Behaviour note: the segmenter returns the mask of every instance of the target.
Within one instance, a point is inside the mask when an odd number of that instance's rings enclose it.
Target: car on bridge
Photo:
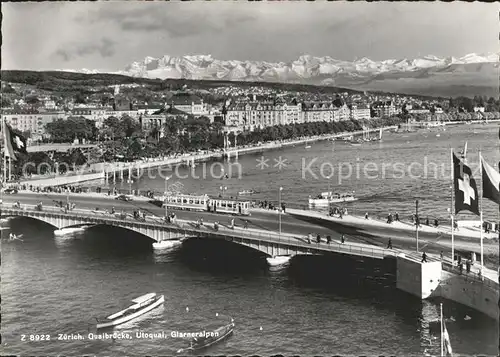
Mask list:
[[[16,194],[18,193],[18,189],[16,188],[6,188],[3,192],[3,193],[8,194]]]
[[[122,194],[114,198],[117,200],[125,201],[127,202],[132,201],[132,198],[129,196]]]

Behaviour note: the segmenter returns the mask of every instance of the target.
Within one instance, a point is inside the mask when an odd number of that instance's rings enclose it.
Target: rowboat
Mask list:
[[[213,333],[206,337],[195,337],[191,339],[189,347],[183,349],[179,349],[176,353],[187,353],[194,352],[202,350],[222,341],[231,335],[233,331],[235,324],[232,318],[230,323],[213,331]]]
[[[164,301],[164,295],[159,295],[159,296],[155,293],[149,293],[132,300],[134,304],[125,309],[111,315],[103,319],[96,318],[97,322],[97,329],[115,326],[124,323],[140,316],[161,305]]]
[[[320,206],[328,206],[329,204],[346,202],[350,202],[358,200],[353,194],[349,193],[342,193],[342,194],[330,192],[323,192],[314,198],[309,195],[309,205]]]
[[[183,239],[172,239],[170,240],[164,240],[153,243],[152,245],[154,249],[168,249],[179,245],[182,244]]]

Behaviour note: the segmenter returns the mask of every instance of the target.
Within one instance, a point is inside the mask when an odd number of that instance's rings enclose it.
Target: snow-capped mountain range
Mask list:
[[[209,55],[189,55],[178,57],[166,55],[160,58],[146,57],[141,61],[134,62],[121,71],[111,73],[137,77],[167,79],[189,79],[235,81],[257,81],[330,85],[365,90],[402,91],[408,93],[422,93],[430,88],[434,90],[451,86],[462,87],[461,92],[467,87],[478,86],[486,94],[497,88],[499,53],[481,54],[471,53],[460,58],[450,57],[442,58],[430,55],[413,59],[394,59],[375,61],[365,57],[351,62],[338,60],[328,56],[322,57],[303,55],[296,60],[289,62],[244,61],[236,60],[218,60]],[[92,74],[102,71],[83,69],[69,71]]]
[[[112,73],[138,77],[166,79],[171,78],[226,80],[256,80],[285,82],[298,80],[331,77],[342,75],[366,77],[391,72],[414,72],[422,69],[437,68],[443,69],[453,65],[457,65],[499,62],[499,54],[480,55],[473,53],[460,58],[451,57],[441,58],[431,55],[413,59],[392,59],[380,61],[374,61],[365,57],[352,62],[337,60],[329,56],[321,57],[302,55],[297,60],[290,62],[243,61],[235,60],[218,60],[209,55],[189,55],[178,57],[166,55],[160,58],[146,57],[141,61],[135,62],[127,66],[125,70]],[[85,69],[78,70],[63,70],[89,74],[101,73],[101,71]]]
[[[147,57],[139,62],[134,62],[118,73],[131,76],[164,79],[169,78],[202,79],[221,80],[294,82],[306,80],[307,82],[319,80],[332,79],[336,77],[368,77],[389,72],[411,72],[431,68],[443,68],[453,65],[499,62],[499,54],[493,54],[485,55],[469,54],[461,58],[448,57],[443,59],[432,55],[414,59],[393,59],[381,61],[374,61],[366,57],[352,62],[337,60],[328,56],[324,57],[315,57],[307,55],[300,56],[297,60],[288,63],[282,62],[275,63],[260,61],[216,60],[210,55],[199,55],[176,57],[166,55],[160,58]]]

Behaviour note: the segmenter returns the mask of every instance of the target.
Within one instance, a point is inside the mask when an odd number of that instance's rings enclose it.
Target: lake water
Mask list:
[[[165,339],[136,339],[135,331],[150,333],[192,332],[214,329],[234,317],[236,327],[233,337],[203,353],[212,355],[329,354],[352,355],[439,355],[439,301],[422,301],[395,289],[393,270],[387,263],[369,263],[346,258],[301,257],[293,259],[289,268],[269,269],[262,255],[227,242],[198,240],[188,241],[178,250],[160,253],[153,251],[149,238],[118,228],[101,227],[89,230],[84,235],[54,239],[52,227],[32,220],[17,219],[10,222],[12,231],[23,234],[24,242],[2,243],[2,354],[29,355],[169,355],[188,344],[185,340],[170,337]],[[466,139],[469,143],[469,160],[474,163],[480,146],[490,164],[498,162],[497,133],[492,126],[464,126],[445,131],[387,135],[382,143],[371,143],[356,147],[336,142],[332,153],[332,143],[315,143],[310,150],[299,147],[263,153],[271,162],[281,156],[290,164],[281,170],[272,167],[261,169],[255,166],[261,154],[239,157],[243,169],[241,180],[210,178],[204,180],[172,178],[172,183],[181,182],[186,192],[218,193],[221,182],[229,188],[225,194],[229,195],[243,189],[259,190],[258,198],[267,199],[277,195],[277,187],[283,186],[283,200],[292,203],[305,203],[308,195],[327,189],[328,179],[301,179],[301,160],[319,157],[317,165],[328,160],[335,162],[390,162],[398,160],[408,163],[426,156],[439,163],[449,163],[449,147],[459,148]],[[340,191],[354,190],[361,199],[353,209],[409,212],[416,198],[421,200],[421,209],[430,215],[445,216],[449,201],[449,183],[437,178],[417,179],[416,178],[348,180],[339,187],[338,182],[330,182]],[[476,312],[452,302],[444,301],[444,312],[453,349],[456,354],[498,354],[498,323]],[[164,306],[115,330],[131,334],[131,340],[87,340],[89,331],[95,332],[95,317],[106,316],[128,305],[131,299],[152,291],[166,295]],[[160,179],[143,179],[140,183],[144,189],[163,190],[164,181]],[[82,341],[60,341],[57,334],[79,334],[87,338]],[[50,341],[29,341],[30,335],[50,335]],[[492,205],[484,208],[493,219],[498,214]],[[10,231],[2,230],[3,237]]]

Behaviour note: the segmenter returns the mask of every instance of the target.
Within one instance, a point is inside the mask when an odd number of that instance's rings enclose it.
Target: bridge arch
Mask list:
[[[2,217],[24,217],[44,222],[58,229],[81,226],[85,225],[117,227],[138,233],[154,241],[158,241],[168,239],[175,239],[188,237],[183,229],[169,226],[164,226],[159,224],[153,225],[131,220],[125,220],[115,219],[114,217],[92,216],[65,214],[62,212],[40,211],[25,211],[17,209],[3,209],[0,215]]]

